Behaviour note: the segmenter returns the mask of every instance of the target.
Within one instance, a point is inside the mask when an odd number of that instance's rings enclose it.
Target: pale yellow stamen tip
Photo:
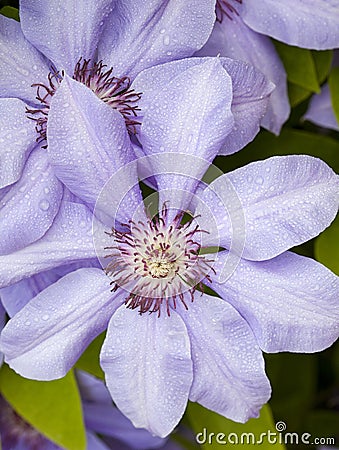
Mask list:
[[[172,270],[174,265],[174,263],[159,259],[151,260],[146,263],[149,270],[150,274],[153,278],[164,278],[168,276]]]

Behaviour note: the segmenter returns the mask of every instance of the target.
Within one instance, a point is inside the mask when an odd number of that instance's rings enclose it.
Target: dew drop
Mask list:
[[[49,209],[50,205],[50,204],[47,200],[43,199],[45,200],[41,200],[39,204],[39,208],[44,211],[47,211]]]

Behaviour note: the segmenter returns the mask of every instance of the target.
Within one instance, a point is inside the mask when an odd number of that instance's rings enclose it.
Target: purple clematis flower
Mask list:
[[[0,15],[0,97],[0,139],[2,143],[0,154],[0,208],[1,235],[13,237],[0,241],[0,253],[9,253],[30,243],[44,235],[56,216],[63,196],[63,186],[57,178],[50,164],[51,159],[43,148],[47,145],[47,121],[52,109],[51,102],[63,79],[67,76],[103,103],[96,125],[100,127],[100,117],[108,110],[112,128],[122,120],[131,134],[135,133],[138,122],[135,118],[140,94],[131,87],[131,82],[140,71],[153,65],[190,56],[205,43],[213,27],[214,15],[213,0],[175,1],[151,0],[145,5],[143,1],[109,0],[89,1],[81,5],[75,1],[37,1],[21,0],[20,5],[20,23]],[[21,239],[13,238],[19,234]]]
[[[2,238],[0,244],[0,254],[9,254],[24,248],[44,235],[56,218],[62,199],[67,201],[70,192],[93,207],[100,190],[111,175],[122,166],[135,158],[135,151],[143,153],[140,146],[132,144],[122,115],[99,98],[85,85],[65,74],[52,98],[48,118],[48,149],[35,148],[30,154],[21,177],[15,183],[0,190],[0,230]],[[226,153],[232,153],[240,149],[258,133],[260,120],[264,114],[273,85],[259,72],[247,64],[233,61],[225,58],[189,58],[146,69],[134,79],[135,90],[144,92],[139,102],[143,121],[151,121],[153,116],[159,119],[170,110],[175,111],[178,119],[185,108],[191,108],[194,103],[198,115],[202,105],[208,109],[211,121],[215,119],[214,114],[220,114],[219,120],[227,116],[227,134],[222,123],[216,133],[222,137]],[[104,164],[105,170],[98,170],[90,174],[93,191],[85,193],[77,182],[76,171],[86,176],[86,166],[82,161],[97,155],[96,144],[90,136],[97,136],[101,142],[102,153],[96,162],[101,168]],[[226,100],[222,108],[216,109],[220,98]],[[187,94],[178,96],[179,92]]]
[[[74,364],[91,341],[107,327],[107,334],[101,353],[101,364],[111,396],[118,407],[135,425],[162,437],[170,433],[183,415],[188,398],[233,420],[243,422],[258,415],[260,408],[270,398],[270,386],[266,375],[261,351],[315,352],[330,346],[339,334],[338,278],[321,264],[286,250],[316,236],[332,222],[338,209],[338,177],[324,162],[308,156],[276,157],[254,163],[219,177],[208,186],[200,180],[234,127],[233,116],[225,110],[224,73],[214,59],[206,63],[206,72],[192,62],[186,74],[188,87],[175,77],[163,97],[185,98],[192,106],[179,111],[163,108],[160,115],[148,114],[156,104],[146,110],[139,136],[145,156],[126,165],[109,178],[99,196],[94,213],[81,203],[68,201],[45,236],[26,248],[0,258],[0,273],[3,287],[57,266],[99,258],[106,268],[85,267],[69,273],[39,293],[9,321],[1,334],[1,348],[9,365],[23,376],[47,380],[62,377]],[[79,142],[69,129],[68,139],[74,149],[69,164],[77,168],[65,182],[76,189],[78,198],[94,199],[99,195],[94,179],[107,179],[106,167],[102,164],[105,140],[98,134],[82,133],[87,142]],[[137,178],[151,179],[158,192],[156,215],[146,213]],[[200,92],[204,91],[204,97],[195,95],[195,85],[187,75],[201,72]],[[77,154],[90,147],[92,157],[83,159],[80,169]],[[208,87],[212,81],[221,84],[217,96]],[[81,124],[83,130],[90,126],[85,114]],[[214,295],[203,293],[204,286],[212,287]],[[65,108],[65,116],[72,114],[72,109]],[[120,145],[130,145],[129,139]]]
[[[96,379],[85,372],[77,371],[76,375],[82,400],[83,411],[86,428],[87,450],[129,450],[133,449],[144,450],[158,448],[166,449],[166,440],[151,436],[147,431],[135,429],[129,420],[121,414],[119,410],[113,406],[109,393],[103,382]],[[3,450],[34,450],[39,449],[52,450],[64,449],[48,439],[16,413],[11,406],[4,398],[0,395],[0,436]],[[97,433],[101,435],[99,439]]]
[[[287,92],[286,74],[282,63],[269,37],[276,39],[287,44],[304,48],[320,50],[339,48],[339,0],[263,0],[259,2],[255,0],[216,0],[216,11],[217,19],[212,33],[205,47],[198,52],[198,56],[207,55],[214,56],[218,54],[232,58],[246,61],[257,67],[276,85],[276,89],[271,97],[270,106],[267,113],[262,122],[262,126],[277,134],[288,117],[290,111]]]

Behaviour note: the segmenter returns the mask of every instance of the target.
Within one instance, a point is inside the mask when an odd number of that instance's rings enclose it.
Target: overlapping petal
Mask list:
[[[36,88],[30,87],[34,83],[45,82],[49,71],[47,61],[25,38],[22,32],[20,25],[17,21],[8,18],[1,15],[0,18],[0,97],[15,97],[29,103],[36,103]]]
[[[211,287],[227,302],[231,303],[249,324],[261,348],[267,352],[279,352],[283,351],[298,352],[313,352],[320,351],[328,347],[339,337],[339,314],[338,299],[339,283],[338,278],[330,270],[313,260],[290,252],[285,253],[269,261],[257,262],[247,261],[242,259],[233,274],[224,282],[219,283],[218,279],[227,260],[227,251],[219,254],[219,262],[214,265],[217,275],[212,275],[213,281]]]
[[[328,83],[322,87],[321,93],[313,96],[306,114],[304,115],[304,119],[312,122],[320,126],[325,128],[329,128],[334,130],[339,131],[339,125],[334,113],[330,90]]]
[[[147,450],[160,447],[164,441],[163,439],[153,436],[147,431],[143,429],[137,429],[132,424],[117,408],[113,407],[112,402],[110,404],[88,403],[84,403],[84,419],[87,426],[92,430],[102,435],[113,437],[126,444],[129,448],[139,450]]]
[[[335,48],[339,47],[339,0],[283,0],[279,1],[271,0],[264,0],[259,2],[256,0],[247,0],[243,5],[241,12],[242,17],[245,23],[251,28],[261,34],[265,34],[290,45],[319,50]]]
[[[194,378],[189,398],[226,417],[238,422],[244,422],[253,417],[257,417],[261,406],[269,400],[271,389],[264,371],[264,362],[261,351],[250,328],[247,323],[234,308],[218,298],[205,295],[196,297],[194,302],[189,304],[188,310],[180,313],[187,327],[190,338],[194,373]]]
[[[204,45],[212,29],[215,18],[214,10],[215,6],[215,0],[180,0],[172,1],[150,0],[146,3],[142,0],[117,0],[111,15],[107,20],[99,48],[99,59],[103,59],[109,66],[113,66],[116,76],[128,76],[133,79],[143,69],[171,60],[176,60],[190,56]]]
[[[10,98],[0,99],[0,141],[1,145],[0,150],[0,189],[16,182],[19,178],[22,172],[28,156],[35,145],[36,132],[33,122],[27,119],[24,102],[18,99]]]
[[[58,70],[64,69],[72,75],[76,62],[82,57],[88,59],[96,57],[97,47],[105,20],[112,10],[115,0],[89,0],[82,2],[71,0],[64,2],[60,0],[55,1],[49,0],[37,0],[33,2],[29,0],[21,0],[20,5],[20,17],[22,29],[25,36],[32,44],[52,61]]]
[[[180,317],[175,313],[169,317],[165,315],[157,318],[156,314],[139,316],[135,311],[128,309],[123,305],[114,315],[109,324],[106,337],[101,354],[101,363],[106,375],[106,383],[114,401],[118,407],[132,422],[134,426],[148,429],[152,433],[162,437],[169,434],[178,423],[185,409],[192,380],[192,364],[190,354],[190,347],[186,329],[184,324]]]
[[[272,95],[274,95],[275,85],[258,70],[252,66],[241,61],[237,61],[227,58],[220,58],[221,63],[231,77],[233,94],[231,110],[234,117],[234,126],[232,130],[228,135],[219,154],[224,155],[232,154],[245,147],[257,134],[260,130],[260,123],[265,115]]]
[[[87,448],[93,450],[110,450],[110,448],[100,439],[96,436],[96,434],[89,431],[86,431],[86,436]]]
[[[126,169],[122,172],[126,177],[125,182],[131,186],[124,201],[129,204],[124,219],[130,219],[128,211],[136,208],[142,201],[138,185],[133,188],[133,184],[137,182],[136,166],[127,164],[135,158],[123,117],[120,113],[107,105],[85,86],[70,78],[66,75],[51,103],[48,126],[48,153],[55,172],[59,178],[72,192],[90,205],[94,205],[103,186],[118,169],[126,164]],[[116,186],[118,197],[120,193],[120,186]],[[123,180],[119,182],[124,185]]]
[[[276,86],[270,97],[268,108],[266,114],[261,122],[262,126],[277,134],[279,133],[282,125],[288,118],[290,110],[287,89],[286,74],[282,63],[270,39],[251,30],[242,20],[240,16],[233,14],[231,20],[224,19],[222,23],[216,22],[214,29],[207,43],[197,55],[204,56],[214,56],[219,55],[247,62],[257,68]]]
[[[41,291],[58,280],[60,278],[56,272],[52,271],[48,271],[28,278],[12,285],[1,289],[0,294],[1,300],[9,316],[12,317],[16,314],[34,297]]]
[[[70,264],[85,260],[96,258],[96,252],[93,244],[92,227],[92,215],[89,209],[81,204],[75,203],[63,202],[59,212],[52,226],[48,231],[41,239],[22,249],[7,255],[0,256],[0,287],[4,287],[41,272],[68,264]],[[102,227],[102,233],[98,232],[104,237],[104,230]],[[101,227],[99,222],[96,227]]]
[[[152,158],[151,163],[160,193],[160,202],[169,201],[170,207],[184,209],[190,201],[186,196],[193,192],[200,179],[218,152],[227,135],[231,131],[234,121],[231,111],[232,93],[232,81],[217,58],[210,58],[187,62],[174,62],[147,71],[150,78],[156,77],[159,71],[159,78],[169,80],[153,98],[154,88],[151,83],[147,83],[150,89],[146,91],[145,99],[141,100],[143,119],[139,137],[146,155],[157,155],[157,158]],[[146,76],[143,75],[139,82],[141,87]],[[197,157],[194,165],[190,156]],[[171,156],[175,151],[175,157]],[[169,191],[163,193],[164,189]]]
[[[293,155],[284,157],[274,157],[247,165],[217,179],[201,194],[201,200],[209,205],[218,224],[221,245],[230,248],[231,239],[237,239],[238,229],[231,230],[232,219],[242,212],[245,218],[245,224],[246,241],[242,257],[253,260],[264,260],[272,258],[294,246],[298,245],[316,236],[327,227],[334,219],[338,210],[338,178],[331,168],[319,159],[304,155]],[[228,209],[228,195],[233,188],[242,206],[236,210]],[[210,220],[204,208],[201,208],[200,226],[205,230],[209,229]],[[213,241],[216,237],[211,236],[208,240]],[[196,213],[200,213],[199,206]]]
[[[68,273],[84,267],[99,267],[99,264],[94,261],[88,260],[90,261],[80,261],[82,262],[63,266],[33,275],[9,286],[0,289],[0,294],[1,300],[9,316],[12,317],[16,314],[33,298],[40,292]]]
[[[1,199],[0,208],[0,233],[1,237],[0,246],[0,254],[10,253],[21,249],[42,237],[50,227],[54,219],[58,212],[63,193],[63,188],[61,184],[54,174],[44,150],[37,148],[30,156],[20,180],[9,189],[5,196]]]
[[[90,269],[80,269],[67,275],[40,293],[9,321],[1,335],[1,348],[5,356],[6,362],[18,373],[28,378],[42,380],[49,380],[63,377],[75,363],[84,350],[95,337],[105,329],[112,314],[124,299],[123,296],[115,295],[110,291],[109,280],[102,270],[88,268]]]
[[[230,154],[241,149],[251,140],[252,140],[259,130],[259,124],[266,110],[269,96],[274,88],[274,85],[258,70],[246,63],[226,58],[220,58],[219,61],[231,78],[232,84],[232,95],[231,108],[234,118],[234,126],[232,130],[228,135],[221,150],[222,154]],[[162,92],[173,79],[190,68],[207,62],[209,58],[188,58],[183,60],[165,64],[145,70],[137,76],[132,85],[135,90],[142,92],[142,97],[139,103],[142,109],[146,114],[152,114],[152,112],[147,113],[148,104],[152,109],[152,103],[160,104]],[[155,100],[156,95],[160,101]]]

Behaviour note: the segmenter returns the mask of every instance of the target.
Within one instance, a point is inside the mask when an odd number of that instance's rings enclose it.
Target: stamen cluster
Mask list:
[[[135,118],[139,109],[137,103],[141,97],[141,93],[137,93],[130,87],[131,83],[130,79],[126,77],[119,78],[112,75],[114,69],[104,70],[107,66],[101,61],[92,64],[90,59],[87,60],[80,58],[75,67],[73,79],[80,82],[89,88],[103,101],[113,108],[120,112],[124,118],[128,130],[130,134],[136,134],[136,125],[141,124]],[[41,105],[40,108],[25,108],[29,118],[36,122],[36,130],[38,134],[37,142],[39,143],[47,141],[47,122],[51,99],[55,93],[64,76],[64,72],[59,73],[53,68],[48,76],[48,84],[38,83],[31,86],[37,88],[37,93],[36,98]],[[45,144],[43,148],[48,147]]]
[[[105,270],[107,275],[112,277],[111,285],[113,285],[112,292],[121,287],[130,293],[124,303],[131,309],[139,308],[139,313],[152,312],[158,312],[159,317],[163,306],[169,316],[171,308],[175,309],[177,300],[181,301],[187,310],[184,293],[189,292],[191,301],[194,301],[194,294],[198,287],[203,291],[202,278],[210,279],[208,273],[212,269],[210,265],[212,261],[207,259],[201,253],[201,244],[196,240],[198,236],[205,232],[198,227],[192,228],[192,219],[182,225],[183,213],[178,213],[170,225],[167,224],[167,211],[164,207],[161,213],[153,219],[148,219],[146,223],[141,221],[135,222],[130,220],[128,224],[123,225],[128,231],[118,231],[114,229],[108,234],[115,239],[115,246],[105,248],[114,251],[105,257],[112,258]]]
[[[37,92],[36,99],[40,102],[41,106],[40,108],[30,108],[26,107],[26,113],[28,114],[28,118],[36,122],[36,131],[38,135],[36,142],[40,143],[42,142],[46,142],[47,138],[47,122],[50,106],[50,102],[58,87],[62,80],[62,76],[56,71],[52,70],[48,75],[48,86],[41,83],[33,84],[32,87],[37,87]],[[43,145],[42,148],[47,148],[47,145]]]
[[[80,58],[75,67],[73,78],[82,83],[92,90],[99,98],[113,108],[117,110],[123,115],[128,129],[131,133],[136,134],[136,130],[135,126],[141,123],[134,119],[140,109],[136,103],[141,99],[141,93],[136,92],[130,88],[131,84],[130,78],[125,76],[121,78],[113,76],[113,67],[105,71],[106,65],[101,61],[95,63],[91,66],[91,60],[87,60]]]
[[[221,24],[225,15],[228,19],[233,20],[232,18],[232,14],[234,14],[239,15],[239,14],[235,6],[232,5],[231,1],[236,1],[237,3],[242,4],[242,0],[217,0],[216,5],[216,20]]]

